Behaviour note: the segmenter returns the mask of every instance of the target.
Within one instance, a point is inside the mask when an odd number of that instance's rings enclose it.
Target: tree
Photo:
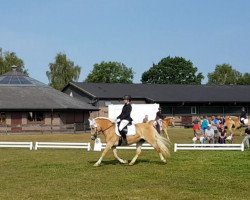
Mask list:
[[[27,75],[28,75],[28,70],[24,68],[24,63],[22,59],[18,58],[14,52],[4,52],[3,53],[2,48],[0,48],[0,75],[4,74],[12,70],[11,69],[11,68],[14,64],[17,68],[17,70]]]
[[[134,73],[132,69],[127,67],[122,63],[114,62],[102,62],[99,64],[94,64],[94,67],[92,71],[87,77],[85,81],[85,82],[100,83],[132,83],[133,77],[134,77]]]
[[[141,82],[143,83],[162,84],[201,84],[202,79],[204,78],[201,72],[197,74],[197,68],[192,65],[194,64],[190,61],[186,61],[184,58],[180,57],[175,57],[173,58],[169,56],[167,58],[163,58],[158,64],[153,64],[153,66],[147,71],[142,74]]]
[[[59,53],[58,53],[55,58],[55,62],[54,63],[50,63],[49,66],[50,71],[47,71],[46,74],[48,78],[49,82],[49,85],[58,90],[60,90],[71,81],[77,81],[79,77],[81,69],[79,66],[75,66],[74,63],[75,62],[70,61],[65,54]]]
[[[238,84],[239,80],[242,78],[242,74],[234,69],[233,69],[231,65],[227,64],[224,64],[220,65],[216,65],[215,70],[214,72],[210,73],[208,73],[208,83],[206,84],[213,85],[227,85],[231,84],[235,85]]]
[[[250,85],[250,73],[244,73],[241,78],[240,77],[237,84],[242,85]]]

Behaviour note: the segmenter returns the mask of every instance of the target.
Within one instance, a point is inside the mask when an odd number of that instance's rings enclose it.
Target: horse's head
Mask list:
[[[167,117],[163,119],[163,122],[166,127],[170,126],[174,127],[175,125],[175,118],[173,117]]]
[[[98,137],[97,136],[101,129],[100,128],[99,126],[98,128],[98,124],[97,124],[95,119],[89,119],[89,123],[91,131],[91,139],[94,140]]]
[[[113,126],[114,126],[114,122],[113,122],[107,118],[103,118],[99,117],[100,118],[91,119],[93,120],[89,119],[89,122],[91,130],[91,139],[94,140],[96,139],[98,134],[103,133],[108,130]]]

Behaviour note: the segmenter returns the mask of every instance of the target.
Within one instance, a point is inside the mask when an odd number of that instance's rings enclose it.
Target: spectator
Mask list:
[[[145,115],[144,120],[143,118],[143,123],[147,123],[148,121],[148,115]]]
[[[208,123],[209,125],[207,117],[205,116],[202,121],[201,128],[201,129],[203,132],[204,134],[205,132],[205,131],[208,127]]]
[[[198,139],[202,145],[203,144],[205,143],[205,137],[203,133],[201,132],[200,132],[196,135],[198,136],[196,136],[192,139],[194,144],[195,144]]]
[[[200,123],[199,125],[200,121],[198,117],[196,117],[193,121],[193,125],[194,137],[197,137],[200,131]]]
[[[218,127],[220,122],[218,118],[214,116],[212,116],[211,125],[211,127],[214,131],[214,140],[216,144],[219,139],[219,134]]]
[[[245,129],[245,133],[246,135],[242,142],[245,146],[245,147],[249,148],[250,146],[250,127],[249,127]]]
[[[221,144],[225,144],[226,138],[226,130],[223,128],[221,131],[220,135],[219,136],[219,143]]]
[[[205,138],[207,142],[208,140],[208,143],[214,143],[214,131],[211,127],[211,124],[208,124],[207,129],[205,129]]]

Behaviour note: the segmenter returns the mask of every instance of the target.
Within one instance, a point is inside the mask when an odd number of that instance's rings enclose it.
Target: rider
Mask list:
[[[162,125],[162,121],[164,117],[163,116],[161,112],[161,111],[162,110],[160,106],[158,109],[158,112],[156,114],[156,119],[155,117],[156,125],[156,129],[159,134],[160,134],[160,130]]]
[[[247,117],[247,113],[244,107],[242,107],[241,112],[240,118],[240,122],[245,125],[245,123],[244,122]]]
[[[132,122],[134,120],[131,117],[132,106],[131,105],[131,96],[129,95],[125,95],[123,98],[124,102],[124,106],[123,106],[121,114],[117,117],[117,122],[119,122],[118,127],[118,129],[123,139],[123,145],[127,145],[127,138],[126,140],[127,129],[125,128],[128,124]]]

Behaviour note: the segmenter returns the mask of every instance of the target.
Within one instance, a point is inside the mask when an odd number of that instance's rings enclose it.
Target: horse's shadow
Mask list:
[[[139,159],[133,164],[136,165],[137,165],[141,163],[151,163],[160,165],[164,165],[166,164],[161,161],[156,161],[148,159]],[[127,164],[124,164],[123,164],[118,161],[119,160],[114,159],[112,160],[105,160],[105,161],[103,160],[101,164],[102,165],[124,165],[129,166],[129,164],[128,164],[130,161],[129,159]],[[94,165],[96,161],[89,161],[90,164]]]

